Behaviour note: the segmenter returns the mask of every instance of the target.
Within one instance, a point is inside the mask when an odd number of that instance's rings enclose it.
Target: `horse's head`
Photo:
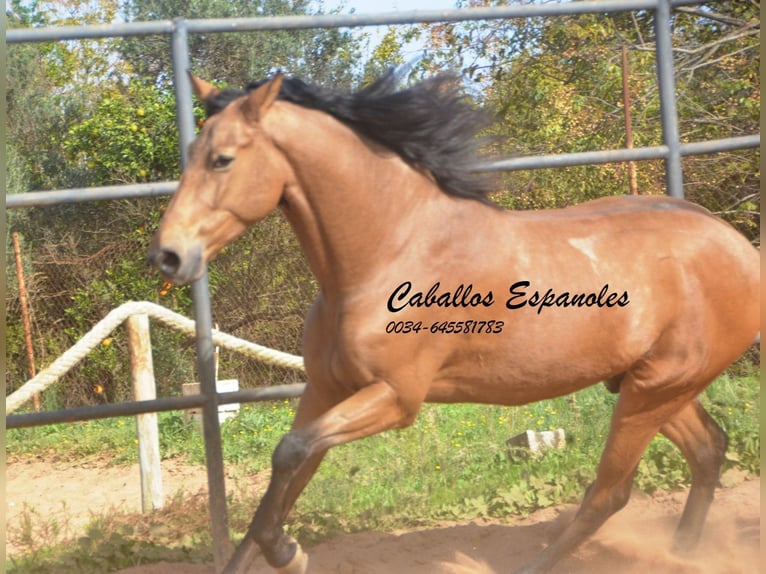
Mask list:
[[[225,246],[244,232],[248,226],[260,220],[277,207],[287,181],[290,168],[283,156],[263,129],[263,120],[279,93],[282,77],[278,75],[248,94],[237,99],[206,121],[199,135],[189,148],[188,160],[177,189],[163,217],[150,249],[149,258],[169,281],[179,284],[195,281],[202,273],[205,264]],[[191,78],[195,94],[205,102],[219,92],[215,86],[197,78]]]

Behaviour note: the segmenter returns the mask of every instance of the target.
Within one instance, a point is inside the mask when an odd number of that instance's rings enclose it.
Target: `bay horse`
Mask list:
[[[519,405],[567,394],[602,381],[619,394],[597,475],[573,520],[522,573],[545,573],[626,504],[640,456],[658,431],[676,444],[691,467],[692,486],[673,543],[678,550],[692,549],[699,539],[725,454],[727,438],[696,397],[758,338],[760,329],[760,265],[758,251],[729,225],[695,204],[662,196],[609,197],[569,208],[523,212],[499,209],[487,199],[493,183],[471,172],[479,152],[476,135],[486,124],[486,115],[472,106],[450,75],[440,75],[400,91],[391,72],[356,93],[339,93],[278,74],[241,90],[222,90],[193,76],[194,93],[204,102],[209,116],[189,150],[189,159],[150,248],[149,258],[168,280],[181,284],[196,280],[219,250],[278,207],[291,225],[320,288],[305,321],[303,348],[307,381],[292,427],[273,452],[271,481],[244,538],[224,572],[244,573],[260,549],[269,564],[283,574],[304,574],[309,560],[298,543],[282,531],[286,516],[330,447],[413,423],[423,402],[470,402]]]

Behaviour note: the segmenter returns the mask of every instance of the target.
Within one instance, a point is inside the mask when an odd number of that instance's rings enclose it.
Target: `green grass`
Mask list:
[[[592,478],[607,434],[611,411],[616,398],[599,385],[567,397],[516,408],[479,405],[426,405],[413,426],[332,449],[289,517],[288,530],[308,544],[341,531],[402,528],[447,519],[518,516],[552,504],[579,501]],[[93,525],[90,534],[73,547],[59,544],[42,548],[9,568],[11,572],[56,572],[54,565],[77,559],[79,572],[93,572],[128,566],[136,560],[185,559],[196,561],[210,558],[206,519],[194,527],[182,518],[188,511],[188,500],[162,519],[164,535],[135,526],[148,520],[133,517],[120,524],[114,517]],[[53,457],[69,460],[86,457],[101,457],[118,464],[136,461],[134,420],[125,418],[7,431],[7,455],[11,461],[28,456]],[[736,468],[754,474],[760,474],[759,397],[759,373],[737,378],[723,376],[701,397],[707,409],[729,434],[730,446],[725,469]],[[244,406],[239,416],[222,425],[225,464],[244,477],[269,467],[271,454],[280,437],[289,429],[296,403],[284,401]],[[688,468],[675,446],[659,436],[649,447],[639,467],[635,485],[645,491],[683,488],[689,484]],[[162,457],[181,457],[191,464],[204,464],[204,445],[198,432],[177,413],[159,414]],[[504,441],[526,429],[546,430],[565,428],[568,448],[538,457],[510,457]],[[258,500],[234,500],[230,506],[230,526],[235,540],[243,535]],[[98,564],[90,569],[83,555]],[[200,514],[206,516],[202,499]]]

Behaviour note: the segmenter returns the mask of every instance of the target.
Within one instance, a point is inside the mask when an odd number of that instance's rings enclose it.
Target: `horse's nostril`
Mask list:
[[[155,259],[155,263],[161,272],[165,275],[169,277],[175,276],[180,268],[181,264],[181,260],[178,254],[174,251],[169,249],[164,248],[160,250]]]

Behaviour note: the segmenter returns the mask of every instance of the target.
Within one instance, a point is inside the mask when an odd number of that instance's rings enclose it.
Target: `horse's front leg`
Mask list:
[[[324,413],[335,403],[317,395],[313,385],[308,384],[301,398],[292,427],[293,431],[305,427]],[[234,574],[247,571],[248,565],[252,564],[256,558],[261,552],[256,542],[255,531],[256,520],[253,520],[248,531],[225,568],[222,574]],[[300,491],[308,482],[324,456],[324,452],[320,452],[302,464],[299,470],[299,474],[292,481],[294,494],[288,498],[289,502],[286,507],[291,508]],[[293,570],[299,569],[303,554],[296,546],[291,558]],[[287,537],[283,536],[284,538],[279,545],[282,549],[289,549],[292,542]],[[267,494],[263,497],[264,502],[274,497]],[[273,473],[269,491],[273,490],[274,478]],[[265,508],[263,502],[259,508]]]
[[[409,425],[414,419],[420,404],[409,407],[387,382],[378,382],[363,388],[306,425],[296,427],[283,437],[273,454],[271,481],[244,539],[224,571],[225,574],[242,574],[256,555],[255,542],[260,547],[268,563],[282,574],[302,574],[306,571],[307,560],[298,543],[284,533],[283,524],[295,500],[311,478],[327,450],[331,447],[391,429]]]

